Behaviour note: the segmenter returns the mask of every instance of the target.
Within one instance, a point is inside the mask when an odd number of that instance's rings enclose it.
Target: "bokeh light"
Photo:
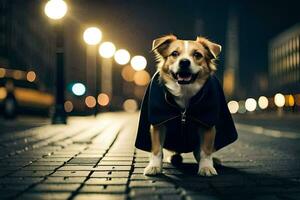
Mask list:
[[[147,85],[150,81],[150,76],[148,72],[144,70],[140,71],[135,72],[134,76],[134,80],[135,84],[139,86],[143,86]]]
[[[283,107],[285,104],[285,98],[283,94],[279,93],[277,93],[274,97],[274,102],[277,107]]]
[[[88,28],[84,31],[83,38],[85,42],[89,45],[96,45],[101,42],[102,37],[102,33],[99,28],[95,27],[90,27]]]
[[[116,51],[114,57],[115,60],[118,64],[123,65],[127,64],[130,60],[130,55],[128,51],[124,49],[120,49]]]
[[[36,78],[36,73],[33,71],[29,71],[26,76],[27,80],[30,82],[34,82]]]
[[[123,106],[124,110],[127,112],[128,112],[132,113],[137,111],[138,107],[137,101],[133,99],[128,99],[124,101]]]
[[[108,105],[110,100],[108,95],[104,93],[100,93],[97,98],[98,104],[101,106],[107,106]]]
[[[111,42],[104,42],[99,46],[99,50],[98,50],[100,55],[105,58],[109,58],[113,57],[114,53],[115,53],[116,49],[115,45]]]
[[[13,78],[19,80],[23,78],[24,76],[24,72],[19,70],[15,70],[14,72],[13,70]]]
[[[3,68],[0,68],[0,78],[3,78],[5,76],[6,72],[7,71]]]
[[[85,94],[86,90],[86,88],[84,84],[80,83],[75,83],[74,85],[73,83],[72,90],[73,94],[77,96],[81,96]]]
[[[266,109],[268,107],[269,103],[268,98],[264,96],[260,96],[258,100],[258,104],[261,110],[262,109]]]
[[[295,97],[295,104],[298,106],[300,106],[300,94],[296,94]]]
[[[130,82],[134,81],[134,78],[135,72],[132,67],[131,68],[128,64],[127,66],[125,66],[122,70],[121,74],[124,80],[128,82]]]
[[[74,107],[72,102],[71,101],[67,101],[64,103],[64,107],[65,111],[69,113],[70,112],[72,112]]]
[[[245,105],[246,110],[251,112],[255,110],[257,106],[257,103],[255,99],[253,98],[248,98],[247,100],[246,98]]]
[[[229,101],[227,105],[229,110],[231,114],[234,114],[238,112],[239,106],[238,102],[236,101]]]
[[[2,100],[6,98],[7,96],[7,92],[6,88],[2,87],[0,87],[0,100]]]
[[[288,106],[289,106],[293,107],[295,104],[295,100],[293,96],[294,95],[288,95]]]
[[[136,56],[134,56],[131,60],[131,65],[134,70],[139,71],[143,70],[145,69],[147,65],[147,61],[145,57],[138,55]]]
[[[96,101],[95,97],[91,96],[88,96],[85,98],[85,102],[86,106],[90,108],[94,108],[96,105]]]
[[[68,8],[66,3],[62,0],[51,0],[47,2],[44,9],[45,14],[50,18],[56,20],[58,20],[62,18],[66,15]]]

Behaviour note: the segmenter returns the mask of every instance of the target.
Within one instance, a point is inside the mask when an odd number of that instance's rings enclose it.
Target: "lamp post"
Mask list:
[[[62,0],[49,0],[46,4],[44,10],[46,16],[55,21],[56,46],[56,95],[55,108],[54,113],[52,117],[52,124],[67,124],[67,118],[66,113],[64,109],[64,102],[65,98],[64,93],[65,89],[64,70],[64,33],[63,29],[62,18],[66,15],[68,8],[66,3]]]
[[[111,42],[104,42],[99,46],[99,50],[98,51],[100,56],[102,57],[101,61],[101,92],[102,92],[107,95],[111,100],[112,98],[112,59],[110,59],[114,56],[116,49],[115,45]],[[102,101],[100,100],[102,99],[98,99],[98,102]]]
[[[92,88],[92,85],[96,87],[94,89],[95,95],[95,99],[97,99],[98,93],[98,78],[99,74],[98,67],[98,63],[96,47],[101,41],[102,39],[102,33],[100,29],[96,27],[90,27],[85,30],[83,34],[83,38],[85,42],[87,45],[87,58],[86,62],[87,80],[87,85],[89,93],[90,96],[92,92],[91,86]],[[97,107],[97,103],[94,107],[94,112],[95,116],[96,116],[98,111]],[[93,80],[90,76],[94,73],[94,78]],[[93,73],[88,73],[88,72],[92,72]],[[95,82],[93,82],[94,79]]]

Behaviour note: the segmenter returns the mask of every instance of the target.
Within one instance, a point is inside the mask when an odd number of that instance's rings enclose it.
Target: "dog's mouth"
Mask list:
[[[198,73],[194,74],[190,72],[178,72],[176,73],[172,72],[172,75],[174,79],[179,83],[177,84],[188,84],[193,83],[196,79],[198,75]]]

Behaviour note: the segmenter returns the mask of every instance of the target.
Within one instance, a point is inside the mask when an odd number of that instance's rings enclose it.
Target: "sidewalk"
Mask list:
[[[101,114],[97,119],[91,118],[73,118],[67,126],[59,125],[48,125],[10,134],[0,135],[0,157],[1,161],[0,184],[0,199],[67,199],[86,200],[101,199],[107,200],[122,199],[161,199],[165,200],[222,199],[298,199],[300,195],[300,167],[293,157],[287,158],[281,162],[277,159],[273,161],[271,155],[281,157],[286,155],[275,155],[269,148],[262,151],[263,147],[257,147],[241,141],[232,145],[217,155],[224,161],[224,166],[217,166],[219,176],[210,178],[196,176],[197,166],[191,154],[184,155],[184,165],[178,169],[168,163],[164,163],[164,174],[158,177],[147,177],[142,174],[144,168],[148,162],[148,154],[134,148],[137,114],[115,113]],[[294,161],[291,166],[290,158]]]

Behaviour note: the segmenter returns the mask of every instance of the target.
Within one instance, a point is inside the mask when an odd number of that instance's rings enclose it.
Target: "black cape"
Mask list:
[[[184,111],[176,104],[172,96],[165,87],[159,80],[159,73],[156,73],[148,86],[142,103],[135,147],[139,149],[147,151],[151,151],[151,146],[150,125],[159,125],[164,124],[166,127],[166,137],[164,145],[164,148],[180,153],[192,152],[200,142],[196,130],[200,127],[206,129],[215,126],[216,129],[215,148],[217,150],[228,145],[237,139],[237,133],[230,113],[228,109],[225,97],[221,86],[217,78],[213,75],[211,75],[198,93],[192,97],[190,104],[186,110],[185,114],[183,114]]]

